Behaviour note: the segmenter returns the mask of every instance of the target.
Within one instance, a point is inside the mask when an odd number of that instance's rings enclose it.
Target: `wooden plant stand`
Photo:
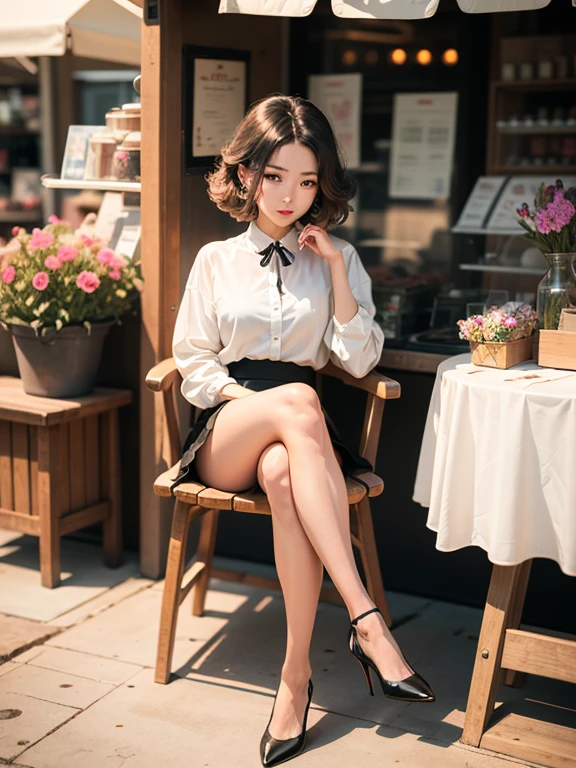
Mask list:
[[[99,522],[104,524],[104,563],[110,567],[120,566],[122,558],[118,408],[131,403],[132,393],[128,390],[97,388],[89,395],[72,399],[45,398],[24,394],[20,379],[4,376],[0,378],[0,527],[39,537],[41,581],[44,587],[57,587],[60,582],[60,537]]]
[[[512,713],[499,717],[495,715],[493,724],[489,722],[492,717],[497,694],[506,672],[506,683],[513,685],[526,673],[576,683],[576,641],[525,631],[519,629],[531,564],[530,559],[517,566],[502,566],[494,565],[481,628],[461,742],[476,747],[481,747],[552,768],[576,768],[576,729]]]

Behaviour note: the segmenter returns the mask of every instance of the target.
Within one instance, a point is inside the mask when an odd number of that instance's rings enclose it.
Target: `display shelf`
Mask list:
[[[493,81],[492,86],[495,90],[509,89],[512,90],[537,90],[542,89],[561,90],[569,88],[576,88],[576,78],[564,78],[560,79],[554,78],[547,78],[538,79],[534,79],[503,81]]]
[[[118,181],[108,180],[72,180],[62,179],[57,176],[46,174],[41,179],[43,186],[49,189],[69,189],[122,192],[141,192],[141,182]]]
[[[542,267],[541,269],[509,265],[510,266],[502,265],[472,264],[459,264],[460,270],[465,271],[490,272],[495,273],[512,273],[530,275],[544,275],[546,271],[546,266]]]
[[[535,125],[529,126],[520,125],[516,126],[497,126],[496,129],[499,134],[508,135],[560,135],[576,133],[576,125],[555,125],[541,126]]]
[[[532,176],[538,175],[563,174],[576,174],[576,165],[552,165],[530,166],[509,166],[503,165],[490,168],[490,175],[505,175],[510,176],[528,174]]]
[[[31,136],[38,136],[40,132],[37,130],[30,130],[22,126],[17,126],[1,124],[0,127],[0,135],[14,135],[18,136],[22,135]]]
[[[28,210],[26,211],[18,210],[0,211],[0,223],[15,223],[13,224],[27,223],[39,221],[42,219],[42,211],[38,209],[33,211]]]

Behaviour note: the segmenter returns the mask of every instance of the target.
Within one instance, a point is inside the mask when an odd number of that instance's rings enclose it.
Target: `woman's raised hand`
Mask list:
[[[326,230],[317,225],[307,224],[300,234],[298,239],[300,247],[307,246],[316,254],[329,262],[333,262],[342,259],[342,253],[333,244]]]

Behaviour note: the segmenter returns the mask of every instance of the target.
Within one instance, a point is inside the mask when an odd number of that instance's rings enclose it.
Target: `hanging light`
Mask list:
[[[357,54],[355,50],[347,49],[342,55],[342,62],[347,66],[351,66],[355,64],[357,60]]]
[[[396,65],[402,65],[406,62],[407,56],[406,51],[401,48],[396,48],[389,53],[389,58],[392,63]]]
[[[420,49],[416,55],[416,59],[418,63],[425,66],[429,65],[432,61],[432,55],[430,51],[426,49]]]
[[[459,58],[458,53],[456,49],[451,48],[444,51],[442,55],[442,60],[445,65],[451,66],[457,64]]]

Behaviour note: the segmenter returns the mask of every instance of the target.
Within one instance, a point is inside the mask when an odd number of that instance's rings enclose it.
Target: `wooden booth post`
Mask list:
[[[146,373],[154,364],[171,355],[171,340],[179,298],[181,172],[181,89],[182,49],[182,0],[166,0],[156,4],[145,1],[142,34],[142,70],[141,91],[142,113],[142,192],[141,196],[142,236],[141,254],[144,283],[142,298],[140,420],[141,439],[140,462],[140,551],[142,574],[152,578],[161,577],[166,560],[173,502],[154,495],[152,480],[169,466],[169,445],[161,403],[144,385]]]

